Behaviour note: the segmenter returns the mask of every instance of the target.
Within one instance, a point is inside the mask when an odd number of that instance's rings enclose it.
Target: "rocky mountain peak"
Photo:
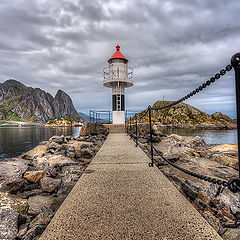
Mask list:
[[[78,114],[73,105],[73,103],[71,99],[68,94],[67,94],[63,91],[62,90],[58,90],[55,96],[54,103],[54,108],[55,112],[60,113],[61,113],[61,117],[65,118],[67,116],[78,116]]]
[[[71,98],[63,91],[59,89],[55,97],[39,88],[34,88],[28,87],[18,81],[13,79],[10,79],[0,84],[0,119],[32,121],[38,121],[45,122],[57,118],[69,118],[75,120],[80,120],[80,119],[73,105]]]

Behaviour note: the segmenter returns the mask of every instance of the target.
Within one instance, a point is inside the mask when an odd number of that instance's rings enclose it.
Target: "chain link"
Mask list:
[[[240,193],[240,179],[234,177],[228,180],[228,182],[222,180],[199,174],[183,168],[170,161],[163,156],[155,147],[151,145],[152,149],[154,149],[159,156],[168,163],[172,166],[191,176],[198,178],[202,180],[210,182],[214,184],[221,185],[225,187],[228,187],[231,191],[235,193],[238,192]],[[217,80],[222,76],[223,76],[228,72],[232,70],[233,66],[231,65],[227,65],[224,69],[220,70],[220,72],[216,74],[197,88],[178,100],[172,103],[162,107],[156,108],[152,108],[150,105],[140,117],[136,114],[136,118],[141,119],[142,119],[148,112],[150,117],[151,110],[159,110],[171,107],[177,104],[182,102],[187,99],[197,94],[204,89],[209,86]],[[142,138],[130,131],[129,130],[127,126],[126,130],[130,137],[137,140],[141,142],[140,138]],[[152,143],[151,141],[150,139],[150,143]],[[131,122],[131,117],[130,120]]]

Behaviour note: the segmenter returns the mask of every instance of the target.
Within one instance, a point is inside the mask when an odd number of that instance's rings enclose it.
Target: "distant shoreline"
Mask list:
[[[80,124],[64,125],[54,125],[56,124],[49,125],[45,123],[26,122],[16,121],[12,121],[0,120],[0,127],[24,127],[22,126],[27,127],[79,127],[82,125]]]

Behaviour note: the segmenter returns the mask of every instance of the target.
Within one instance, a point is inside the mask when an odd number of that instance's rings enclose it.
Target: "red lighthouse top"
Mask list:
[[[128,61],[126,57],[120,52],[120,47],[118,44],[116,47],[116,51],[108,61],[109,61],[113,59],[123,59],[127,61]]]

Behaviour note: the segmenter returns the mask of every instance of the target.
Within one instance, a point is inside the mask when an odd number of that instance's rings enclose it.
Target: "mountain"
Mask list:
[[[219,112],[217,112],[211,115],[207,114],[192,106],[184,103],[180,103],[172,107],[161,110],[152,110],[152,118],[154,122],[158,122],[164,126],[180,128],[193,128],[191,127],[210,129],[232,129],[236,128],[236,120],[232,119],[225,115]],[[153,106],[155,108],[162,107],[172,103],[172,101],[156,101]],[[145,120],[146,122],[148,115],[146,115]]]
[[[74,107],[71,98],[63,91],[59,89],[55,97],[55,98],[50,94],[39,88],[28,87],[18,81],[10,79],[4,82],[5,83],[0,83],[0,120],[9,120],[32,121],[36,121],[45,122],[57,118],[68,118],[72,120],[78,121],[81,119],[78,114]]]
[[[83,120],[84,118],[84,120],[89,122],[90,120],[90,119],[89,115],[87,115],[81,112],[78,112],[78,114]]]

